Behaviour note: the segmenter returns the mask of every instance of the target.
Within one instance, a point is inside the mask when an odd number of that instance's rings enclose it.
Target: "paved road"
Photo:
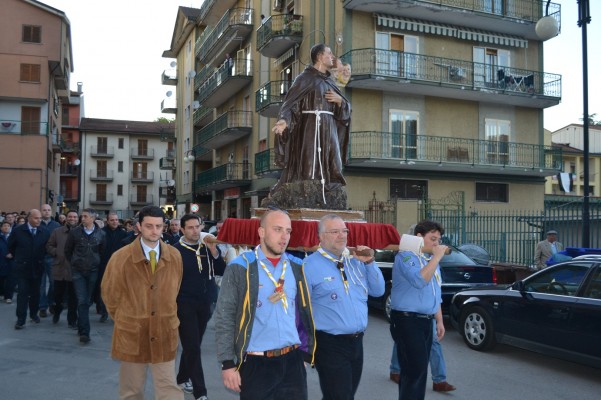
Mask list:
[[[100,324],[96,315],[92,315],[91,344],[81,346],[75,331],[68,329],[64,319],[55,326],[48,317],[38,325],[27,323],[26,329],[19,331],[14,330],[16,304],[8,305],[1,302],[0,310],[0,400],[38,399],[43,400],[104,400],[117,398],[119,364],[111,359],[109,355],[113,323]],[[465,399],[589,400],[598,399],[601,391],[601,371],[500,345],[493,353],[480,353],[467,349],[456,332],[449,331],[443,343],[448,366],[449,381],[459,389],[451,394],[434,393],[428,386],[426,398],[430,400]],[[356,396],[357,400],[397,399],[397,388],[388,378],[388,366],[392,343],[385,319],[377,312],[370,315],[370,325],[365,337],[365,361],[362,381]],[[210,323],[202,348],[208,391],[211,400],[238,399],[236,395],[223,388],[214,349],[214,328]],[[309,400],[321,399],[316,370],[308,370]],[[146,386],[147,399],[153,399],[151,384]],[[192,400],[192,395],[186,395],[186,400]]]

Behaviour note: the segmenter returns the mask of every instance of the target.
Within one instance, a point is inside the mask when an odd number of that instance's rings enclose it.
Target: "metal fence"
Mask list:
[[[545,238],[545,233],[552,228],[558,232],[558,240],[566,247],[582,247],[582,199],[578,198],[571,202],[546,200],[544,210],[514,211],[509,212],[481,211],[462,211],[458,209],[437,209],[431,208],[427,210],[426,218],[438,221],[445,227],[445,237],[451,244],[458,245],[466,243],[474,243],[486,249],[491,254],[491,261],[498,263],[506,263],[516,265],[529,265],[533,263],[536,244]],[[590,247],[601,248],[601,202],[596,199],[590,203]]]

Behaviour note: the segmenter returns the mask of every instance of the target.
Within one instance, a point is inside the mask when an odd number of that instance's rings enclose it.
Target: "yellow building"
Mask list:
[[[342,61],[351,65],[353,75],[344,90],[353,107],[348,164],[345,169],[349,207],[366,210],[373,198],[389,200],[396,206],[396,225],[403,229],[424,215],[423,202],[426,198],[430,213],[453,205],[459,212],[543,208],[545,178],[561,170],[561,151],[544,144],[543,111],[561,100],[561,76],[542,70],[543,43],[535,34],[535,25],[544,14],[546,2],[539,0],[494,1],[470,2],[417,0],[412,2],[353,0],[323,2],[286,0],[239,1],[235,0],[205,0],[200,9],[180,7],[170,48],[163,57],[176,59],[176,76],[162,81],[176,87],[177,140],[176,185],[179,212],[187,211],[192,202],[200,203],[215,219],[233,216],[248,218],[275,182],[279,172],[273,165],[273,136],[271,130],[288,87],[309,62],[309,49],[314,43],[325,42]],[[548,14],[560,20],[560,5],[550,2]]]

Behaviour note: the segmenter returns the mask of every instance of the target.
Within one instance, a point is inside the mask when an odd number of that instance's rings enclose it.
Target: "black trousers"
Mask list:
[[[29,307],[29,312],[30,318],[36,318],[39,308],[41,278],[25,278],[19,277],[17,280],[18,284],[17,305],[16,313],[17,319],[17,323],[21,325],[25,324],[27,314],[27,310]]]
[[[392,337],[397,346],[397,354],[401,370],[399,386],[399,400],[423,400],[425,397],[425,392],[427,380],[427,370],[433,339],[432,320],[413,316],[405,316],[397,312],[391,312],[391,324],[390,329]]]
[[[60,281],[54,280],[54,291],[55,315],[60,315],[64,308],[64,304],[65,295],[67,298],[67,320],[69,325],[74,325],[77,321],[77,309],[78,305],[73,282],[62,280]]]
[[[182,352],[177,377],[178,384],[191,380],[193,387],[193,394],[195,398],[208,395],[202,366],[201,353],[201,344],[210,316],[210,304],[178,302],[178,309],[177,313],[180,321],[179,330],[179,334],[182,347]]]
[[[357,390],[362,374],[363,358],[363,334],[353,337],[349,337],[342,335],[332,335],[322,331],[316,331],[316,338],[317,346],[315,356],[315,365],[319,376],[320,386],[324,400],[352,400]]]
[[[297,349],[278,357],[271,357],[247,355],[240,369],[241,381],[241,389],[240,400],[308,400],[308,395],[306,377],[306,371],[301,350]]]

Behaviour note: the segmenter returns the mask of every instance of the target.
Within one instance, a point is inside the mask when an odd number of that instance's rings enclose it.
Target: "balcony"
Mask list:
[[[75,142],[62,140],[62,146],[61,144],[62,152],[65,153],[71,153],[78,152],[79,150],[79,142]]]
[[[257,38],[256,45],[259,52],[264,56],[272,58],[277,58],[287,50],[301,43],[303,38],[303,17],[300,15],[281,14],[270,16],[261,26],[257,31]]]
[[[160,188],[159,189],[159,198],[163,198],[165,199],[164,203],[160,203],[163,204],[165,203],[170,204],[175,202],[176,195],[175,197],[175,191],[174,187],[162,187]]]
[[[111,193],[100,193],[98,194],[94,193],[90,193],[89,198],[89,203],[92,205],[112,205],[113,203],[113,194]]]
[[[154,158],[154,149],[150,148],[131,148],[130,153],[132,159],[149,160],[153,160]]]
[[[61,178],[64,177],[77,177],[79,174],[79,167],[74,165],[62,164],[60,168],[60,174]]]
[[[161,130],[160,135],[160,141],[163,142],[175,142],[176,140],[175,132],[173,131],[169,131],[165,132],[164,130]]]
[[[168,99],[164,99],[161,103],[161,112],[164,113],[173,114],[177,114],[177,107],[174,97],[173,99],[169,98]]]
[[[102,182],[112,182],[113,180],[113,171],[111,170],[97,170],[91,169],[90,172],[90,179],[91,181]]]
[[[252,60],[248,59],[239,58],[234,60],[231,67],[224,64],[210,77],[205,82],[200,88],[198,100],[204,107],[215,108],[219,106],[229,99],[238,92],[252,82],[253,70],[253,65]]]
[[[225,12],[234,6],[237,2],[237,0],[205,0],[200,8],[199,16],[197,19],[197,24],[201,24],[207,26],[214,26],[221,18]]]
[[[214,150],[203,147],[199,145],[195,145],[194,148],[195,160],[200,161],[212,161],[213,151]]]
[[[547,0],[480,1],[468,0],[415,0],[411,1],[385,0],[375,2],[371,0],[343,0],[343,8],[370,13],[381,13],[437,22],[447,25],[456,25],[516,35],[534,40],[540,40],[536,34],[535,29],[536,22],[545,15]],[[549,3],[548,14],[556,18],[561,27],[561,5],[556,3]]]
[[[235,8],[227,10],[219,21],[210,32],[202,36],[200,41],[197,41],[197,55],[201,63],[210,65],[217,67],[222,64],[227,53],[231,54],[236,52],[240,47],[241,43],[244,43],[251,34],[253,27],[253,9],[249,8]]]
[[[197,176],[195,184],[196,191],[202,193],[230,188],[250,185],[251,181],[251,169],[252,167],[250,163],[227,163],[200,173]]]
[[[112,146],[91,146],[90,149],[90,155],[91,157],[100,158],[113,158],[114,156],[114,147]]]
[[[162,85],[165,85],[176,86],[178,81],[177,75],[177,71],[174,69],[167,69],[165,70],[164,70],[161,77],[161,81]]]
[[[255,175],[263,177],[272,176],[278,176],[282,168],[276,166],[274,160],[275,158],[274,149],[269,149],[255,154]]]
[[[215,120],[200,130],[196,134],[195,143],[209,149],[218,149],[243,137],[249,135],[252,131],[252,112],[238,111],[230,111],[224,113]]]
[[[510,105],[534,108],[546,108],[559,104],[561,97],[561,75],[516,68],[494,66],[481,63],[394,51],[369,48],[349,51],[341,57],[344,62],[349,62],[352,66],[352,76],[347,86],[354,88],[392,92],[402,94],[413,94]]]
[[[61,197],[62,195],[63,202],[68,203],[73,202],[77,202],[79,201],[79,197],[77,192],[71,191],[69,191],[65,193],[60,195]]]
[[[137,172],[135,171],[131,173],[131,182],[134,183],[153,183],[154,177],[154,171],[139,171]]]
[[[159,169],[164,170],[175,170],[176,168],[175,162],[173,158],[163,157],[159,160]]]
[[[35,121],[29,120],[0,120],[0,134],[10,134],[33,135],[48,135],[48,122]]]
[[[214,67],[210,65],[208,65],[203,68],[195,75],[194,82],[194,88],[195,92],[199,92],[198,91],[202,85],[208,78],[214,74],[217,68]]]
[[[256,91],[255,95],[256,101],[256,110],[261,116],[265,117],[274,118],[278,117],[279,111],[291,83],[289,81],[279,80],[277,81],[271,81],[266,83],[266,84]]]
[[[211,108],[202,106],[194,111],[193,117],[194,125],[195,127],[199,128],[206,125],[208,123],[213,119],[213,114],[214,108]]]
[[[129,196],[131,197],[129,202],[131,206],[142,206],[153,205],[153,195],[151,194],[133,194]]]
[[[463,138],[404,134],[371,131],[351,132],[349,150],[349,162],[346,167],[377,168],[400,170],[436,171],[442,173],[478,173],[543,177],[555,174],[562,168],[562,150],[551,146],[517,143],[507,141],[492,141]]]

